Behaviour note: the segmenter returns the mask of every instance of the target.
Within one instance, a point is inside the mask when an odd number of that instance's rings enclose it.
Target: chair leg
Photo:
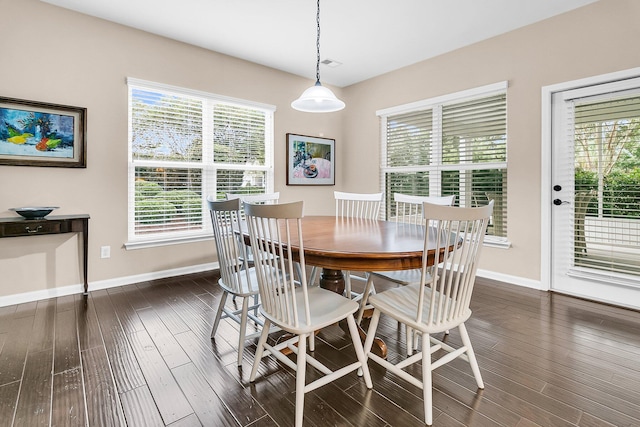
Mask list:
[[[265,319],[262,332],[259,340],[254,358],[254,362],[250,376],[250,382],[254,382],[256,377],[259,365],[263,356],[264,348],[264,344],[266,343],[269,333],[271,322],[269,319]]]
[[[299,335],[298,346],[296,377],[296,392],[295,415],[295,427],[302,427],[303,423],[304,405],[305,385],[306,363],[306,347],[307,335]]]
[[[365,356],[369,357],[368,356],[371,350],[372,345],[374,340],[381,312],[375,309],[374,310],[371,320],[370,318],[370,323],[369,327],[367,331],[367,336],[364,345],[364,350]]]
[[[308,348],[309,346],[309,351],[314,352],[315,350],[315,333],[311,333],[309,336],[309,343]]]
[[[414,333],[413,329],[409,326],[405,324],[406,343],[407,342],[406,346],[406,350],[407,356],[411,356],[413,354],[414,346]]]
[[[211,336],[212,340],[214,338],[218,328],[226,301],[228,294],[227,292],[223,292],[220,301],[217,312],[215,317],[214,322],[212,329]]]
[[[373,275],[369,273],[367,280],[366,286],[365,287],[360,305],[360,309],[359,309],[357,318],[356,320],[357,324],[360,324],[368,301],[368,297],[371,290],[373,286]]]
[[[361,364],[361,367],[358,372],[359,376],[361,371],[365,381],[366,387],[370,389],[374,387],[373,386],[370,374],[367,363],[367,358],[365,355],[364,350],[358,330],[357,323],[356,325],[354,317],[351,313],[347,318],[349,329],[352,340],[356,353],[358,359]]]
[[[255,307],[253,311],[254,312],[254,316],[258,317],[258,312],[259,298],[259,294],[255,294],[257,295],[254,295],[254,305]]]
[[[466,352],[475,378],[479,389],[484,389],[484,386],[482,378],[474,351],[472,347],[470,339],[464,323],[459,325],[459,329],[462,341],[467,350]]]
[[[432,425],[433,421],[432,394],[433,393],[432,386],[432,376],[431,361],[430,342],[429,335],[423,335],[422,340],[422,365],[423,387],[423,395],[425,418],[425,424]]]
[[[352,299],[351,278],[351,276],[350,271],[344,271],[345,291],[345,297],[349,299]]]
[[[250,297],[244,297],[243,299],[241,315],[241,321],[239,335],[238,354],[237,365],[240,366],[242,365],[242,361],[245,341],[247,322],[249,302]]]
[[[318,267],[317,266],[313,266],[311,269],[310,275],[308,279],[308,283],[310,286],[314,286],[316,281],[318,271]]]

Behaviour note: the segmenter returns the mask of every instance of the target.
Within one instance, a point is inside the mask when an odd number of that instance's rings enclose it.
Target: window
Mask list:
[[[394,215],[393,192],[422,196],[435,196],[456,195],[456,204],[460,206],[480,206],[494,199],[494,210],[488,232],[487,243],[506,242],[507,230],[507,185],[506,82],[379,111],[382,122],[382,151],[381,180],[385,195],[385,214],[387,218]]]
[[[156,244],[195,240],[210,236],[210,223],[205,198],[210,195],[220,199],[227,193],[264,193],[273,191],[273,113],[276,107],[134,79],[128,79],[129,99],[129,168],[128,172],[129,192],[129,242],[127,248],[143,247]]]
[[[574,237],[574,266],[618,273],[639,275],[638,261],[640,238],[640,89],[635,88],[630,90],[586,97],[567,101],[568,117],[566,124],[566,133],[573,136],[573,156],[567,156],[567,163],[572,159],[573,165],[566,164],[567,169],[575,168]]]

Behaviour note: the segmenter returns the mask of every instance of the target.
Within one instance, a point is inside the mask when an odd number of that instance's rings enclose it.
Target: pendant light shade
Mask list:
[[[305,112],[333,112],[341,110],[345,107],[345,103],[337,98],[331,90],[325,87],[318,81],[315,85],[310,87],[304,91],[300,97],[291,103],[292,108]]]
[[[319,70],[320,64],[320,0],[317,0],[317,41],[316,45],[317,49],[316,78],[315,85],[305,90],[300,97],[291,103],[292,108],[300,111],[316,113],[333,112],[341,110],[345,107],[345,103],[337,98],[331,90],[323,86],[320,82],[320,74]]]

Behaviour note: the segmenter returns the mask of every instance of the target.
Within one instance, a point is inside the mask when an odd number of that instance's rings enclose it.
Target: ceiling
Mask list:
[[[343,63],[336,67],[321,65],[321,82],[344,87],[548,18],[597,1],[592,0],[321,0],[321,60],[329,59]],[[316,1],[307,0],[40,0],[48,3],[232,56],[315,80],[316,54]]]

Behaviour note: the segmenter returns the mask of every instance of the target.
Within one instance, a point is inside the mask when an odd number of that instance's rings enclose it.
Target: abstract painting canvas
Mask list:
[[[45,103],[0,97],[0,164],[27,166],[86,167],[86,143],[85,138],[86,112],[84,108]]]

